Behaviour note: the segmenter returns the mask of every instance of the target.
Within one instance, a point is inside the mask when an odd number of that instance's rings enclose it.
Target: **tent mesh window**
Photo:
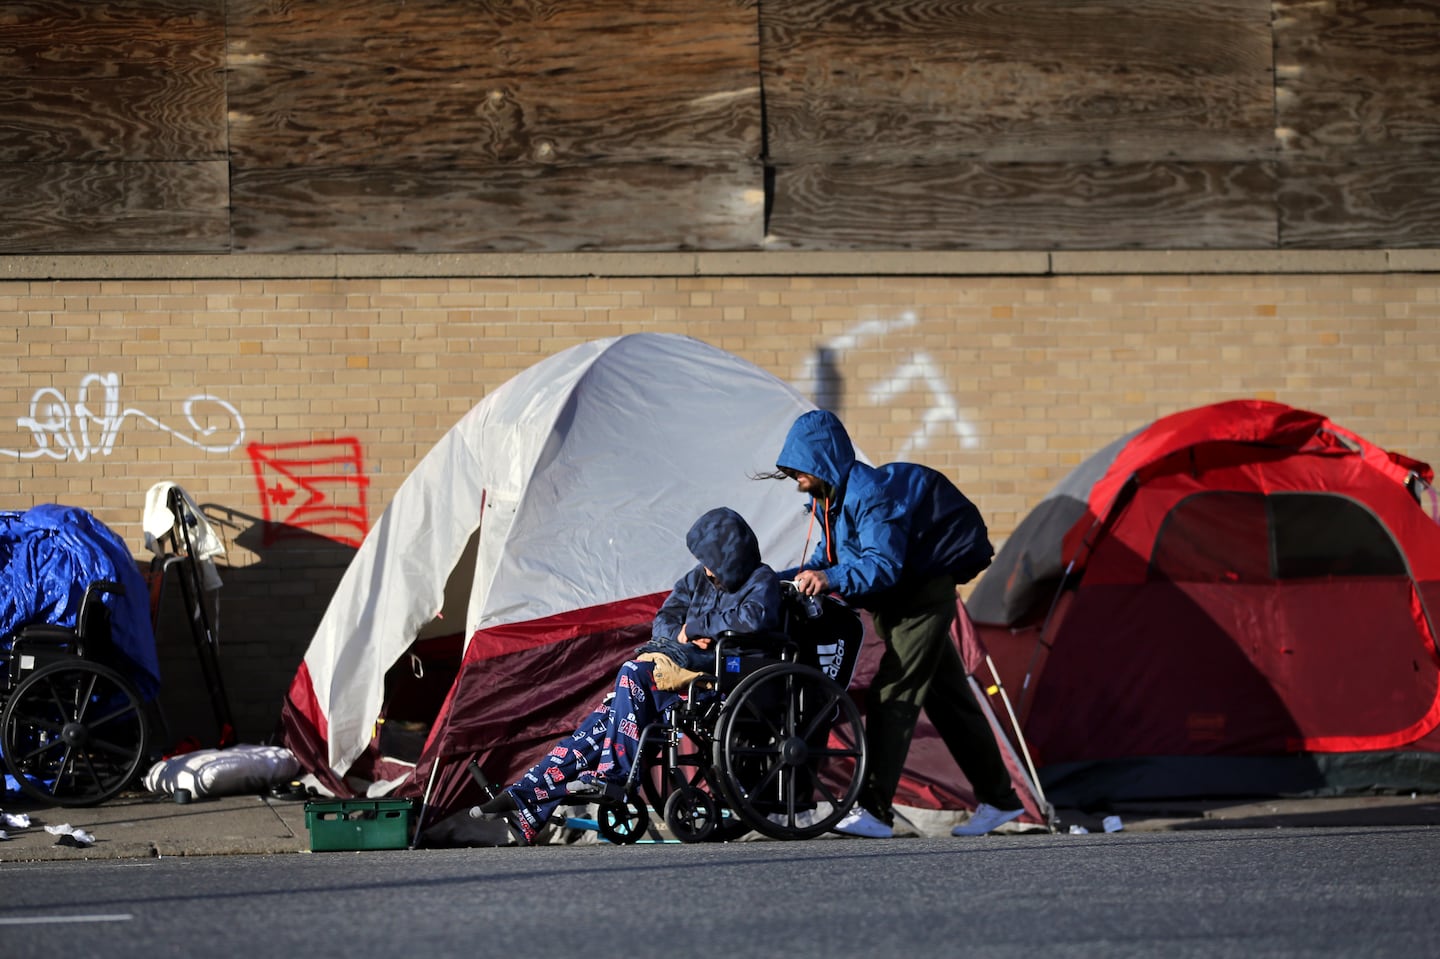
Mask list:
[[[1148,569],[1148,579],[1184,582],[1253,583],[1278,580],[1340,576],[1406,576],[1405,562],[1389,530],[1367,507],[1347,497],[1320,493],[1263,493],[1211,491],[1190,495],[1171,508],[1157,534]]]

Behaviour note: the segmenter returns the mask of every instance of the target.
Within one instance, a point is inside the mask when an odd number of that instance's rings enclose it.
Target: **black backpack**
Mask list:
[[[988,538],[988,531],[977,507],[940,471],[919,464],[893,463],[882,468],[886,486],[900,501],[910,504],[910,535],[906,559],[907,574],[924,574],[944,571],[953,575],[957,584],[966,584],[990,566],[995,550]]]

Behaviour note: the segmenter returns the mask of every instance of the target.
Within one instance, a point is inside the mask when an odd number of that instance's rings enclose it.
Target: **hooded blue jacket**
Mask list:
[[[821,529],[816,549],[804,566],[780,574],[788,580],[802,569],[825,569],[832,588],[852,604],[872,609],[897,598],[893,590],[905,582],[948,572],[959,583],[967,582],[989,565],[993,552],[980,511],[941,473],[918,464],[896,463],[877,468],[857,461],[851,441],[841,421],[830,411],[816,410],[801,415],[791,427],[776,463],[777,467],[812,474],[831,489],[830,499],[812,496],[812,506]]]
[[[662,652],[686,669],[708,671],[714,668],[714,648],[703,650],[690,643],[679,643],[676,638],[683,624],[689,638],[713,638],[727,629],[746,634],[779,628],[781,603],[779,578],[772,568],[762,562],[758,539],[744,519],[733,509],[722,507],[705,512],[691,527],[686,536],[687,547],[700,563],[678,581],[654,618],[651,641],[639,652]],[[707,566],[715,574],[720,586],[713,584],[704,572]]]

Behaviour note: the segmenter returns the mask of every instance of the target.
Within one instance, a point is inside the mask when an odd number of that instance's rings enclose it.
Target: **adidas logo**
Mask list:
[[[844,657],[844,642],[842,640],[832,644],[822,645],[817,644],[816,651],[819,667],[822,671],[832,679],[837,679],[841,669]]]

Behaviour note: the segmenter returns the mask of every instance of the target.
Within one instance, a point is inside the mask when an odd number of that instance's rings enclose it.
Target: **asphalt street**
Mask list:
[[[599,845],[0,863],[0,953],[10,958],[183,956],[216,959],[262,956],[473,956],[778,957],[1244,957],[1267,956],[1404,957],[1433,955],[1440,930],[1434,863],[1440,860],[1440,829],[1429,826],[1003,835],[971,840],[936,838],[711,844]]]
[[[312,838],[305,803],[257,795],[228,795],[179,804],[166,795],[139,792],[123,794],[97,806],[73,808],[37,804],[11,794],[0,807],[0,862],[254,855],[309,852]],[[1298,799],[1165,801],[1114,804],[1098,810],[1057,809],[1057,829],[1068,836],[1071,830],[1102,831],[1105,816],[1118,816],[1126,833],[1311,827],[1440,826],[1440,795],[1363,795]],[[948,839],[951,819],[926,820],[913,810],[921,835]],[[67,844],[56,830],[79,829],[94,841],[81,845]],[[23,817],[24,826],[4,824],[4,817]],[[1042,829],[1018,824],[1005,829]]]

